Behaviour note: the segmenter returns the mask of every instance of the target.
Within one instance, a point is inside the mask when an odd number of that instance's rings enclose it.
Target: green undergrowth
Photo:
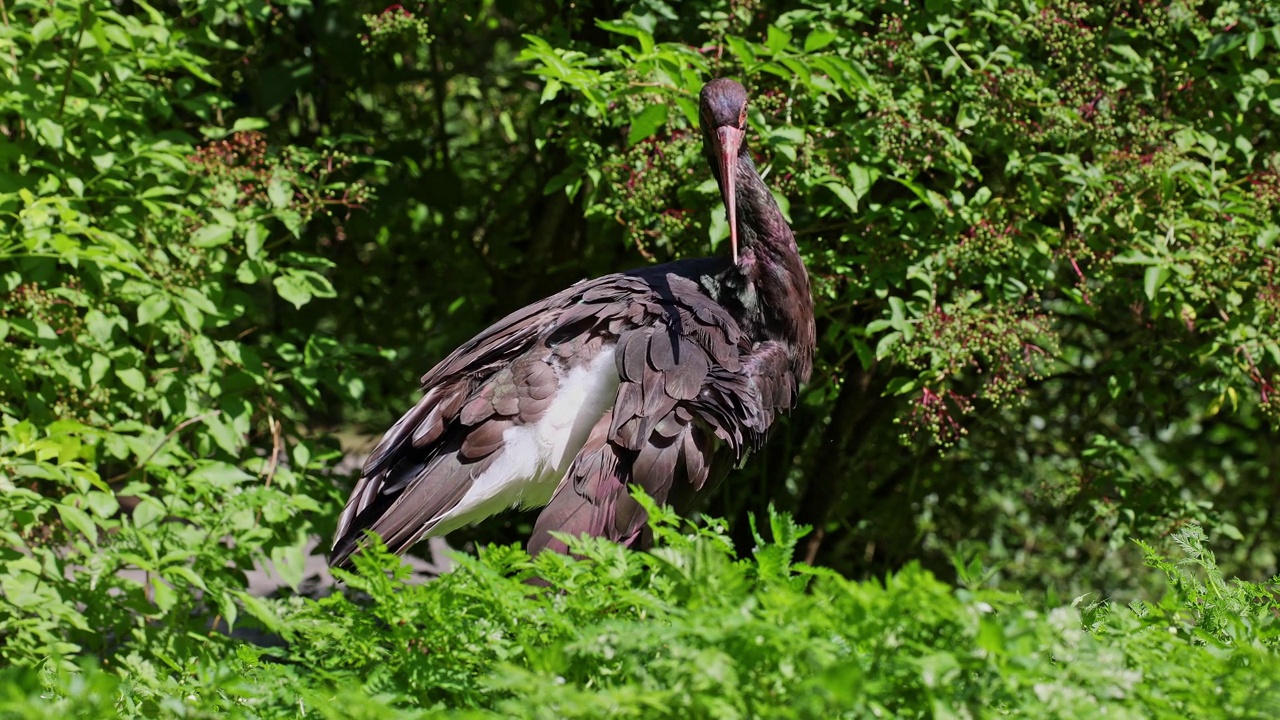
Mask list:
[[[457,570],[426,584],[405,584],[409,570],[386,552],[361,556],[343,591],[320,600],[292,597],[251,604],[241,622],[257,625],[282,640],[263,647],[210,635],[186,662],[172,660],[142,631],[108,667],[86,666],[79,672],[58,671],[47,661],[5,671],[0,692],[0,716],[262,717],[266,718],[533,717],[737,718],[760,717],[1182,717],[1273,717],[1280,708],[1280,601],[1271,585],[1224,580],[1197,524],[1185,526],[1175,537],[1184,557],[1167,559],[1141,543],[1148,565],[1167,577],[1167,592],[1156,602],[1078,599],[1068,607],[1040,608],[998,588],[948,586],[915,565],[879,581],[856,582],[791,560],[797,541],[806,531],[785,515],[772,513],[751,558],[736,559],[720,522],[693,530],[653,507],[660,546],[651,553],[630,552],[601,541],[576,542],[577,559],[547,553],[532,561],[517,547],[492,546],[476,557],[459,556]]]

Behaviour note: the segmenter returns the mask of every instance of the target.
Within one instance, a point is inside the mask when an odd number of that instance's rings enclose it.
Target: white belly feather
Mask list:
[[[428,528],[428,536],[439,536],[514,506],[537,507],[547,503],[598,420],[615,401],[619,380],[614,358],[614,347],[603,348],[590,364],[573,368],[562,379],[550,406],[536,424],[508,428],[503,435],[503,446],[498,457],[478,476],[460,502]]]

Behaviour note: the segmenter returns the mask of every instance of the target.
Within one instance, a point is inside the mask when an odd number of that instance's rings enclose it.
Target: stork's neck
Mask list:
[[[791,347],[793,365],[802,382],[808,379],[816,339],[810,283],[792,232],[774,198],[757,172],[749,153],[744,146],[739,154],[735,182],[739,239],[739,262],[725,271],[724,286],[738,296],[749,325],[759,325],[747,331],[757,335],[757,340],[771,339],[782,341]]]

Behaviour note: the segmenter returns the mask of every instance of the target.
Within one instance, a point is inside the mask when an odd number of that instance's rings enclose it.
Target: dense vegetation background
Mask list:
[[[438,0],[397,5],[329,0],[0,0],[0,658],[0,715],[342,717],[490,713],[553,717],[973,716],[991,711],[1035,716],[1276,715],[1280,710],[1280,486],[1280,248],[1280,8],[1269,2],[922,2]],[[718,250],[727,230],[696,139],[696,90],[714,75],[740,77],[753,95],[751,148],[794,228],[814,281],[820,336],[818,368],[797,411],[705,507],[701,530],[662,519],[663,549],[646,555],[585,543],[582,561],[540,557],[536,571],[563,592],[537,594],[519,581],[536,570],[516,547],[531,519],[517,514],[452,539],[487,549],[441,580],[410,588],[381,574],[395,559],[370,557],[338,596],[250,595],[244,573],[257,562],[305,592],[302,561],[311,537],[327,542],[351,479],[332,469],[345,454],[357,453],[413,400],[416,376],[494,318],[586,276]]]

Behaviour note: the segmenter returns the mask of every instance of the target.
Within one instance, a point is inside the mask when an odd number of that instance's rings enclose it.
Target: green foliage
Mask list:
[[[586,217],[615,218],[642,252],[661,256],[695,254],[707,233],[714,243],[727,233],[705,173],[695,129],[696,90],[711,74],[743,77],[754,99],[750,117],[756,158],[791,221],[815,282],[821,339],[818,374],[777,455],[759,464],[758,487],[823,530],[811,550],[839,567],[859,568],[863,548],[891,568],[914,556],[922,539],[935,569],[960,541],[998,548],[1005,572],[1079,593],[1096,587],[1065,580],[1058,565],[1003,546],[1086,553],[1106,579],[1121,579],[1125,536],[1167,532],[1192,517],[1232,535],[1269,538],[1232,553],[1231,566],[1276,568],[1271,504],[1255,493],[1275,471],[1275,456],[1253,443],[1276,434],[1280,364],[1275,283],[1280,147],[1273,132],[1280,102],[1273,70],[1280,55],[1280,14],[1271,3],[1088,4],[1056,0],[1041,3],[933,2],[925,13],[865,2],[786,3],[759,17],[746,6],[685,5],[678,16],[648,2],[617,21],[596,23],[612,42],[560,44],[533,37],[522,56],[545,82],[542,101],[553,108],[573,166],[546,189],[580,197]],[[763,501],[755,495],[717,508],[732,515]],[[912,451],[893,458],[894,435]]]
[[[572,541],[580,560],[547,553],[532,561],[518,548],[492,546],[437,581],[410,586],[397,558],[380,552],[359,556],[346,592],[315,602],[278,601],[270,604],[287,646],[266,650],[244,645],[220,659],[206,654],[193,672],[135,663],[124,686],[93,669],[79,675],[9,673],[19,689],[45,684],[65,712],[104,708],[103,698],[119,693],[119,710],[153,716],[356,717],[472,716],[565,717],[912,717],[999,714],[1035,717],[1183,717],[1190,716],[1269,717],[1280,702],[1280,599],[1273,588],[1241,582],[1225,585],[1195,525],[1179,534],[1187,559],[1211,578],[1208,587],[1187,580],[1182,566],[1151,553],[1150,562],[1170,575],[1169,595],[1160,603],[1126,608],[1105,603],[1037,612],[1016,595],[994,590],[956,590],[912,564],[881,582],[856,583],[829,572],[793,563],[792,555],[805,530],[783,515],[770,515],[771,541],[761,537],[753,559],[737,560],[720,528],[687,529],[653,506],[661,547],[651,554],[632,553],[596,540]],[[10,691],[9,708],[27,708],[48,702]],[[545,587],[524,582],[537,575]]]
[[[293,247],[311,218],[369,198],[363,183],[338,179],[353,159],[336,151],[271,147],[251,129],[266,122],[244,117],[224,127],[220,113],[228,104],[207,69],[238,49],[234,42],[214,38],[141,3],[137,12],[123,13],[107,2],[16,3],[0,49],[9,59],[0,109],[6,140],[0,162],[0,413],[0,524],[4,603],[0,654],[7,662],[69,669],[78,655],[126,656],[137,643],[176,669],[206,638],[213,612],[234,624],[244,595],[244,570],[269,559],[296,584],[307,531],[332,494],[304,483],[310,470],[327,459],[320,444],[298,436],[297,425],[325,390],[351,399],[360,381],[340,364],[359,349],[276,326],[283,300],[297,307],[333,294],[329,260]]]
[[[924,10],[868,0],[720,0],[550,3],[448,2],[2,0],[0,10],[0,635],[0,715],[197,717],[650,716],[1274,716],[1278,714],[1277,539],[1280,205],[1280,12],[1269,2],[926,2]],[[698,143],[695,93],[710,75],[738,76],[751,91],[751,150],[794,228],[812,275],[820,326],[818,369],[796,412],[708,504],[701,526],[685,527],[653,508],[661,547],[649,555],[575,540],[581,558],[529,557],[506,544],[528,533],[527,515],[454,535],[484,548],[439,581],[410,586],[393,558],[371,554],[335,596],[261,598],[249,593],[246,572],[265,566],[298,591],[307,544],[328,539],[348,482],[331,468],[407,406],[416,376],[491,320],[586,276],[720,249],[728,229]]]

